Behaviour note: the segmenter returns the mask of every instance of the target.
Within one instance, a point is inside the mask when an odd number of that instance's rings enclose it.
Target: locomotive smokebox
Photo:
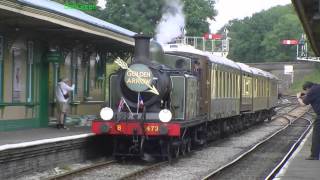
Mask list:
[[[150,44],[150,40],[151,38],[152,37],[141,34],[137,34],[134,36],[135,42],[134,58],[133,59],[134,63],[141,62],[146,62],[150,61],[150,50],[149,52]]]

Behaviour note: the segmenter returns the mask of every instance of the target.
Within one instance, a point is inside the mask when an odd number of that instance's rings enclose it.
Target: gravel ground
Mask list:
[[[283,127],[289,121],[283,118],[279,118],[275,120],[275,121],[251,128],[241,133],[236,134],[228,138],[220,140],[216,142],[208,147],[204,148],[200,151],[197,151],[189,157],[179,159],[179,161],[169,166],[162,167],[150,172],[142,177],[138,177],[137,179],[147,179],[145,180],[154,179],[172,179],[176,180],[193,179],[198,179],[229,162],[260,141],[266,138],[267,136],[272,134]],[[289,113],[293,116],[298,116],[305,110],[304,106],[296,111]],[[295,119],[293,117],[287,116],[291,120]]]
[[[100,168],[93,171],[88,172],[74,178],[69,178],[67,179],[84,180],[92,179],[97,180],[113,179],[117,179],[120,177],[124,176],[124,175],[138,170],[142,169],[147,165],[141,165],[134,163],[128,163],[124,164],[117,164],[109,166],[108,166],[105,168]]]
[[[208,172],[218,168],[236,157],[247,149],[251,147],[262,139],[280,129],[288,123],[288,120],[280,117],[277,120],[257,126],[251,128],[224,139],[219,140],[200,150],[192,153],[190,156],[182,158],[172,165],[159,168],[150,172],[143,177],[139,177],[139,179],[176,179],[174,180],[183,179],[198,179]],[[82,174],[84,175],[73,179],[116,179],[126,174],[142,168],[146,166],[138,163],[132,164],[126,164],[119,164],[95,170],[94,173]],[[91,164],[94,162],[88,162],[80,164],[73,164],[61,167],[57,167],[53,169],[44,172],[31,174],[17,180],[30,180],[43,179],[46,177],[52,176],[66,172],[70,170],[77,169]],[[293,116],[298,116],[304,111],[304,109],[289,113],[292,115],[292,116],[287,116],[288,119],[293,120]],[[290,110],[280,110],[286,112]],[[290,109],[289,107],[284,109]]]

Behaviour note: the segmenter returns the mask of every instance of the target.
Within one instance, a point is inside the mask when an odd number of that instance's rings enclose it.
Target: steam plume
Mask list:
[[[173,39],[182,35],[184,30],[185,24],[185,16],[183,12],[183,3],[179,0],[165,0],[165,5],[163,9],[163,14],[161,20],[156,29],[156,40],[161,43],[167,43],[173,40]]]

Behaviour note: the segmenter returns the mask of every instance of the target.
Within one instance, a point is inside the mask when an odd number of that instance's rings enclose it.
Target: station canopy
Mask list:
[[[13,28],[17,30],[17,31],[22,30],[30,31],[44,34],[49,37],[60,35],[67,39],[76,39],[94,42],[98,44],[110,45],[110,47],[115,46],[115,47],[122,46],[133,47],[134,43],[133,35],[136,33],[126,29],[91,16],[79,10],[75,9],[65,8],[63,4],[48,0],[2,0],[0,6],[0,28],[5,30],[7,27],[8,31]]]
[[[320,0],[292,0],[292,3],[302,24],[306,34],[311,44],[312,48],[317,56],[320,56]]]

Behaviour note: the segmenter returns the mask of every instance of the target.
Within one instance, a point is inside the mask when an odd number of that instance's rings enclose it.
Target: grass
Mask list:
[[[294,94],[298,92],[302,91],[302,86],[306,81],[310,81],[316,83],[320,83],[320,68],[315,69],[311,74],[306,75],[303,79],[304,80],[295,81],[291,87],[289,91],[291,93],[289,94]]]

